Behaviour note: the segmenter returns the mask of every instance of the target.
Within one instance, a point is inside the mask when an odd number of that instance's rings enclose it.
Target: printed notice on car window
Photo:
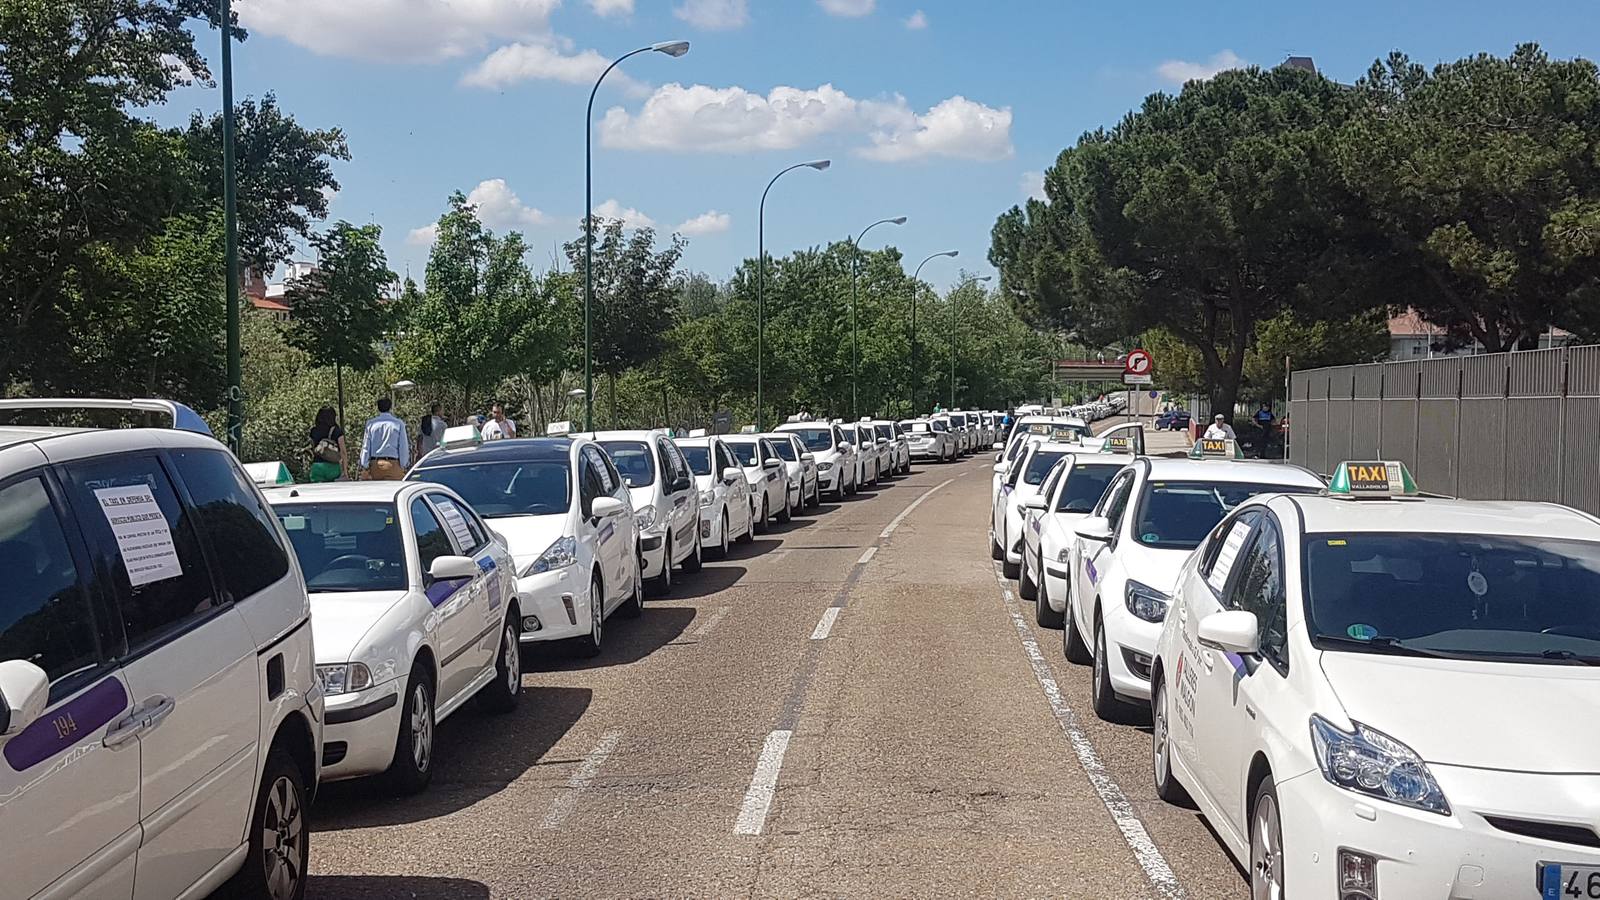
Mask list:
[[[93,491],[111,527],[132,586],[136,587],[153,582],[181,576],[182,572],[168,522],[148,485],[134,485],[123,487],[100,488]]]
[[[438,504],[447,525],[454,535],[459,545],[464,548],[472,548],[475,543],[464,517],[454,503],[441,501]]]
[[[1210,586],[1220,593],[1225,587],[1234,562],[1250,530],[1249,524],[1245,522],[1235,522],[1228,534],[1219,552],[1207,581]]]

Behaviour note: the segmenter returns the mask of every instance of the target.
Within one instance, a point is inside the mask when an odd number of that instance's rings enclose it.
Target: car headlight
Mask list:
[[[830,461],[825,461],[817,464],[817,469],[822,472],[830,471],[834,467],[834,463]]]
[[[1164,593],[1140,582],[1130,579],[1126,586],[1126,605],[1129,611],[1139,618],[1148,622],[1159,623],[1164,619],[1171,599]]]
[[[699,500],[699,504],[702,508],[711,506],[716,498],[713,490],[700,491]]]
[[[657,512],[655,507],[652,505],[642,508],[636,512],[636,522],[638,529],[642,531],[648,530],[657,522]]]
[[[1318,763],[1325,778],[1332,784],[1351,791],[1413,808],[1449,816],[1451,812],[1448,802],[1424,761],[1409,747],[1389,736],[1359,723],[1355,723],[1355,733],[1346,732],[1314,714],[1310,720],[1311,735]]]
[[[535,574],[553,571],[572,565],[576,562],[577,540],[572,536],[563,536],[555,541],[538,557],[526,566],[520,574],[524,577]]]
[[[364,690],[372,686],[373,682],[371,673],[367,666],[358,662],[316,666],[316,674],[326,696],[331,696]]]

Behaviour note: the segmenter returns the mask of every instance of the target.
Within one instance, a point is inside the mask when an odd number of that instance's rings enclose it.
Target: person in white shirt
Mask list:
[[[1232,427],[1226,421],[1226,417],[1221,413],[1214,415],[1214,420],[1203,435],[1203,439],[1221,439],[1236,440],[1236,435]]]
[[[502,404],[496,402],[492,408],[491,418],[483,425],[480,433],[483,441],[488,441],[516,437],[516,427],[514,421],[505,416]]]

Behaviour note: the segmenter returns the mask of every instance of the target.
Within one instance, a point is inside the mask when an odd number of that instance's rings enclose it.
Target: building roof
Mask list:
[[[287,305],[276,300],[253,296],[250,298],[252,307],[260,310],[271,312],[290,312],[291,308]]]

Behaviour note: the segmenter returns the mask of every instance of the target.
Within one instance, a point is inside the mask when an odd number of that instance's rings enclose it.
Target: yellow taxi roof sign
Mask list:
[[[1208,438],[1201,437],[1190,449],[1188,455],[1192,459],[1242,459],[1243,455],[1238,446],[1236,441],[1232,439]]]
[[[1353,499],[1387,499],[1397,497],[1415,496],[1419,493],[1416,483],[1403,463],[1396,461],[1373,460],[1369,461],[1345,461],[1340,463],[1334,472],[1328,488],[1328,495]]]

